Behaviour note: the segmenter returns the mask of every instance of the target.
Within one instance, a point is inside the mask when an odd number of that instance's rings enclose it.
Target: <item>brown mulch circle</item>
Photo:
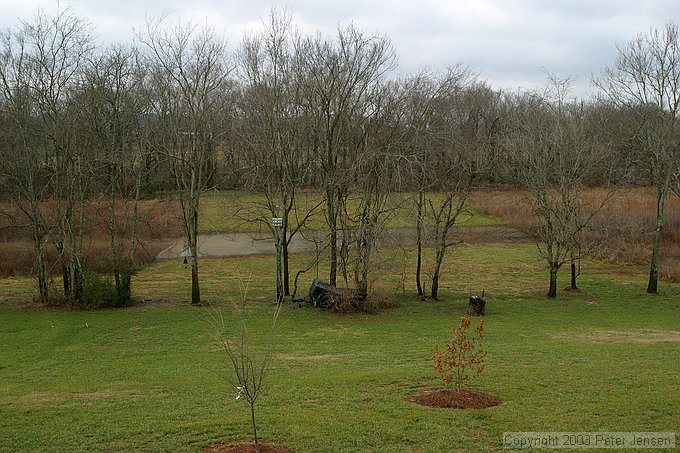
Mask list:
[[[425,393],[415,398],[414,402],[421,405],[430,407],[441,408],[476,409],[482,409],[499,405],[503,402],[500,399],[488,394],[472,390],[462,389],[459,390],[447,389]]]
[[[256,453],[255,445],[253,440],[237,440],[235,441],[228,441],[215,444],[200,449],[202,453]],[[261,453],[297,453],[292,450],[271,443],[260,441],[259,444]]]

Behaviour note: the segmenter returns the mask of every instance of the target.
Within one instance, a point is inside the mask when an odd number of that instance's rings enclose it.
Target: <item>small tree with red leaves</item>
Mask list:
[[[468,336],[468,330],[470,326],[470,317],[466,314],[460,318],[460,326],[451,328],[452,338],[450,342],[445,344],[445,348],[440,349],[439,345],[435,344],[431,357],[433,361],[433,368],[439,373],[441,378],[447,386],[454,385],[455,390],[460,390],[463,384],[469,377],[470,371],[474,372],[477,376],[481,374],[484,368],[484,359],[486,352],[479,345],[484,337],[484,319],[480,320],[479,324],[474,330],[476,336]]]

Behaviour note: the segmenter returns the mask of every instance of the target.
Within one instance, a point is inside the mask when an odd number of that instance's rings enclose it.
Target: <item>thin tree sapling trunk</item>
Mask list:
[[[660,251],[664,218],[664,208],[667,192],[659,187],[657,199],[657,213],[653,246],[652,251],[652,255],[647,292],[652,294],[658,292],[659,265],[660,265]]]
[[[416,276],[416,283],[418,294],[422,299],[424,296],[424,292],[421,281],[422,263],[422,238],[424,225],[423,218],[423,209],[425,201],[425,195],[423,191],[420,191],[418,195],[416,228],[417,238],[417,253]]]

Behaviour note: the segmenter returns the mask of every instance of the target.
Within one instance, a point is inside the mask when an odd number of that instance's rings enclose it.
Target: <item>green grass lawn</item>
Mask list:
[[[403,267],[412,265],[413,257],[407,254],[398,266],[389,253],[373,291],[383,298],[395,298],[401,306],[374,314],[340,315],[290,304],[283,311],[267,388],[258,405],[259,433],[263,438],[300,452],[409,452],[500,451],[503,431],[680,431],[680,286],[662,282],[662,295],[645,295],[644,268],[624,268],[594,261],[584,263],[579,292],[560,292],[558,301],[545,300],[547,274],[532,245],[472,245],[456,248],[448,260],[439,302],[420,302],[413,296],[409,280],[406,293],[397,290]],[[0,301],[0,451],[194,451],[218,441],[250,437],[248,407],[220,376],[226,372],[225,358],[214,341],[218,329],[210,309],[189,307],[189,270],[175,260],[155,262],[135,276],[135,296],[166,301],[162,304],[95,312],[29,311],[12,301],[30,294],[28,279],[1,280],[4,301]],[[423,390],[441,387],[428,358],[434,342],[443,342],[465,308],[469,292],[483,289],[488,293],[485,348],[488,352],[484,374],[470,386],[503,399],[503,405],[483,410],[434,409],[417,406],[407,399]],[[219,307],[233,326],[236,320],[229,301],[237,300],[241,284],[249,284],[246,316],[254,341],[263,344],[272,313],[273,261],[269,256],[234,259],[208,259],[200,261],[204,298]],[[296,256],[292,268],[302,265],[308,257]],[[305,276],[303,292],[313,276]]]

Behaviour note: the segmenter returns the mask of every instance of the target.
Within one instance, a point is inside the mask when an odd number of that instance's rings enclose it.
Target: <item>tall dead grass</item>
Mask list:
[[[32,243],[22,242],[5,242],[0,245],[0,276],[15,276],[33,274],[36,270],[36,256]],[[85,255],[85,263],[87,268],[105,272],[111,270],[110,250],[110,243],[102,241],[93,242],[87,248]],[[150,263],[170,243],[167,241],[156,240],[143,242],[137,248],[133,262],[137,267]],[[49,274],[55,275],[61,270],[57,267],[59,257],[55,247],[48,247],[45,253],[45,257]]]
[[[135,266],[149,263],[169,244],[171,239],[182,236],[178,215],[180,211],[176,202],[158,199],[142,200],[139,207],[138,242],[134,262]],[[36,256],[32,241],[32,231],[28,219],[17,207],[9,204],[0,204],[0,270],[0,276],[9,276],[30,274],[35,270]],[[110,243],[107,223],[110,215],[110,208],[107,202],[93,201],[86,205],[85,220],[85,233],[84,248],[86,252],[85,263],[90,268],[105,270],[110,268]],[[116,229],[122,237],[130,230],[130,224],[125,218],[122,206],[115,217]],[[45,202],[41,207],[44,217],[49,224],[55,225],[56,207],[55,202]],[[46,248],[46,259],[49,269],[54,273],[58,272],[56,265],[58,258],[57,250],[48,244]]]
[[[592,244],[599,244],[596,254],[599,258],[619,263],[648,264],[651,259],[651,249],[656,219],[656,190],[650,186],[618,189],[593,220],[591,227],[587,232],[586,240]],[[502,220],[509,225],[530,232],[534,229],[538,219],[533,214],[525,191],[515,187],[492,187],[477,191],[470,197],[470,201],[477,209]],[[662,277],[680,283],[680,198],[672,194],[666,201],[660,273]],[[584,191],[583,198],[586,205],[595,206],[611,194],[608,190],[597,188],[591,188]]]

